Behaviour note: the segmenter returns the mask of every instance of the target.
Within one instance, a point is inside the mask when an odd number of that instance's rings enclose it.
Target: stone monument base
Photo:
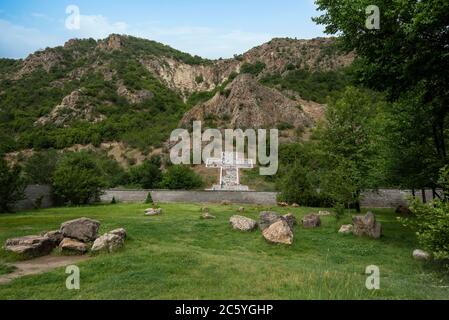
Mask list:
[[[248,186],[244,185],[222,185],[216,184],[218,185],[213,185],[211,189],[208,190],[217,191],[250,191]]]

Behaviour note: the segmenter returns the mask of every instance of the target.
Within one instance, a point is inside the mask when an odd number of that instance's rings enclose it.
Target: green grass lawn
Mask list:
[[[0,240],[3,244],[7,238],[39,233],[43,231],[57,229],[61,222],[82,216],[99,219],[102,233],[118,227],[126,227],[129,237],[123,249],[113,254],[102,254],[79,264],[81,272],[81,290],[67,290],[65,286],[66,275],[64,267],[44,274],[24,277],[5,285],[0,285],[0,299],[407,299],[447,299],[449,295],[449,278],[435,264],[417,262],[410,255],[417,246],[413,234],[398,224],[392,210],[373,210],[384,226],[384,236],[379,240],[337,234],[339,225],[350,222],[350,214],[337,223],[334,217],[323,217],[322,227],[310,231],[296,225],[294,244],[290,246],[268,244],[263,238],[260,231],[245,233],[232,230],[228,222],[231,215],[236,214],[237,206],[208,205],[216,220],[199,220],[201,205],[185,204],[162,205],[164,215],[149,218],[143,215],[146,204],[119,204],[112,205],[69,208],[57,208],[6,215],[0,215]],[[380,266],[381,290],[371,291],[365,288],[365,268],[370,265]],[[284,213],[293,212],[299,220],[303,215],[317,210],[305,208],[276,208],[277,212]],[[262,210],[270,208],[259,206],[246,206],[245,216],[256,218]],[[14,258],[0,250],[0,274],[8,271],[4,264]]]

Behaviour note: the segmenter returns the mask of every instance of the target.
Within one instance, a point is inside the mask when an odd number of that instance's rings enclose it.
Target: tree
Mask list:
[[[352,1],[316,0],[319,10],[325,12],[320,16],[313,19],[318,23],[325,25],[327,33],[340,35],[340,43],[346,51],[355,51],[358,57],[355,64],[359,80],[365,85],[376,90],[386,91],[391,101],[400,101],[398,108],[389,109],[393,132],[387,132],[392,146],[398,144],[397,153],[392,155],[392,168],[402,168],[402,182],[423,187],[434,182],[439,167],[447,162],[447,142],[449,135],[449,107],[449,90],[449,35],[449,14],[449,2],[444,0],[434,0],[422,1],[410,0],[396,1],[382,0],[375,2],[380,10],[380,29],[367,30],[365,26],[366,14],[365,9],[373,2],[369,0]],[[397,156],[403,151],[407,152],[405,156]],[[423,159],[415,163],[412,159]]]
[[[201,188],[203,186],[203,182],[200,176],[191,169],[190,167],[181,165],[176,165],[168,168],[166,172],[164,173],[161,185],[163,188],[172,189],[185,189],[185,190]]]
[[[53,176],[59,156],[57,152],[53,150],[50,150],[46,152],[38,152],[34,154],[25,162],[24,167],[24,172],[30,183],[39,184],[46,184],[51,185]]]
[[[58,164],[54,173],[53,180],[53,190],[56,196],[60,197],[66,202],[76,205],[81,204],[85,204],[98,199],[106,183],[101,170],[98,166],[93,155],[86,152],[79,152],[66,154],[62,160]]]
[[[160,169],[160,157],[154,157],[149,160],[144,161],[141,165],[135,166],[130,169],[129,178],[131,184],[138,185],[143,188],[147,189],[156,188],[161,181],[162,177],[162,172]]]
[[[18,201],[23,199],[24,195],[24,190],[26,186],[25,181],[21,176],[21,168],[17,166],[10,168],[7,163],[3,158],[0,158],[0,212],[11,212],[13,204]]]
[[[383,119],[382,112],[385,108],[385,103],[382,96],[371,91],[349,87],[344,91],[330,100],[325,115],[326,124],[320,133],[322,152],[326,159],[326,181],[323,185],[323,190],[332,196],[336,204],[348,204],[354,202],[358,211],[360,210],[359,203],[361,191],[367,188],[372,188],[379,184],[383,174],[384,160],[380,150],[384,147],[380,130]],[[347,185],[338,185],[342,183]]]

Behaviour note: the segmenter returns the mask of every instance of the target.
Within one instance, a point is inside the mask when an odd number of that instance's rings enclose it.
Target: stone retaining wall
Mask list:
[[[53,206],[54,204],[51,193],[51,187],[47,185],[28,185],[24,191],[25,196],[24,199],[16,203],[13,207],[14,211],[20,211],[32,209],[40,207],[41,208],[48,208]]]

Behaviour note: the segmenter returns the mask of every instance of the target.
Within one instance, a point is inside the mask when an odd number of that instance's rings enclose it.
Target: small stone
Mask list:
[[[216,219],[216,217],[212,215],[208,212],[206,212],[202,214],[200,218],[203,219]]]
[[[257,226],[257,222],[256,221],[246,217],[237,215],[235,215],[230,218],[230,222],[233,228],[236,229],[243,231],[250,231],[254,230]]]
[[[310,215],[306,215],[302,220],[303,226],[305,228],[315,228],[320,226],[321,224],[321,220],[319,216],[315,214],[308,214]]]
[[[232,203],[230,201],[226,200],[222,200],[221,203],[221,205],[229,205]]]
[[[200,210],[200,212],[205,213],[205,212],[209,212],[209,208],[207,207],[202,207]]]
[[[262,232],[263,235],[266,240],[273,243],[278,243],[291,245],[293,241],[293,234],[291,229],[287,222],[284,220],[280,220],[272,224]]]
[[[342,225],[338,232],[338,233],[343,234],[351,234],[353,231],[353,226],[352,224],[348,224],[346,225]]]
[[[109,232],[110,234],[114,234],[119,236],[120,237],[124,239],[126,239],[127,234],[125,229],[123,228],[117,228],[119,229],[115,229]]]
[[[382,232],[382,228],[381,223],[377,222],[375,217],[372,212],[369,212],[364,216],[361,215],[352,217],[353,225],[353,234],[359,236],[365,235],[369,237],[377,239],[381,237]]]
[[[294,204],[293,202],[292,207],[296,208],[300,207],[299,204],[295,203]]]
[[[413,251],[413,255],[414,259],[418,260],[419,261],[428,261],[432,259],[432,258],[431,254],[425,251],[418,249],[417,249]]]
[[[162,209],[160,208],[155,209],[153,208],[149,208],[145,210],[145,215],[148,216],[153,216],[162,214]]]
[[[288,207],[288,203],[286,202],[280,202],[279,201],[278,206],[284,207]]]
[[[319,211],[318,216],[331,216],[332,214],[331,212],[327,211]]]
[[[409,216],[413,215],[413,213],[408,207],[403,205],[399,205],[394,212],[402,216]]]
[[[238,212],[244,212],[245,210],[245,208],[243,207],[239,207]]]
[[[68,238],[64,238],[61,242],[59,246],[62,252],[68,253],[83,254],[87,252],[89,248],[87,244],[75,239]]]

